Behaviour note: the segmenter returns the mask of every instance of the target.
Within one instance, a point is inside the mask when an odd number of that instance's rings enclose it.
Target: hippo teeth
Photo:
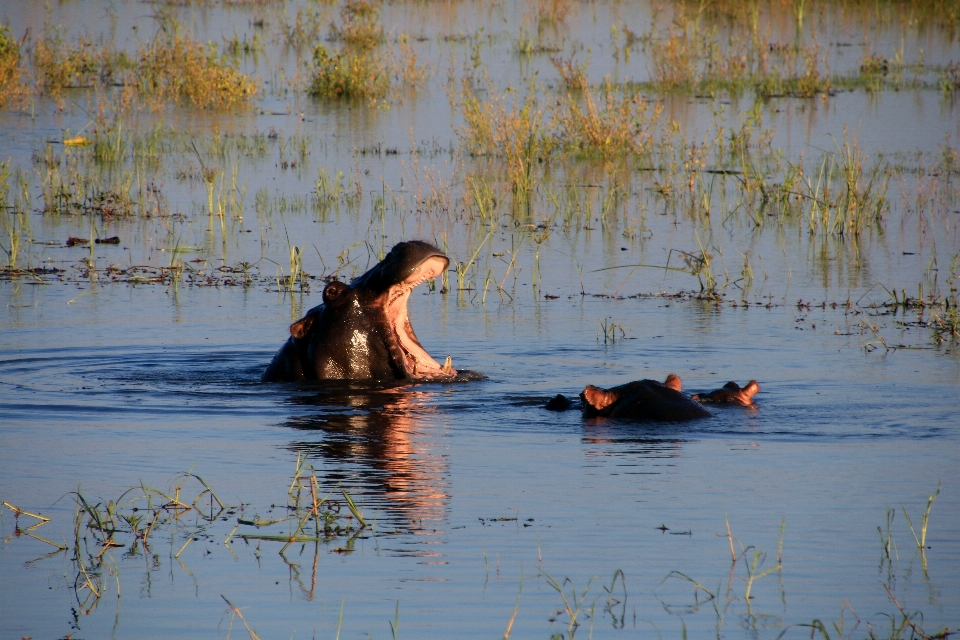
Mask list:
[[[450,355],[448,355],[442,368],[441,367],[441,372],[447,375],[453,375],[454,371],[452,365],[452,359]]]

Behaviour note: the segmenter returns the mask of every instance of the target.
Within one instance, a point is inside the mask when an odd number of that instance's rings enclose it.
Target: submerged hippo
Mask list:
[[[752,379],[744,388],[731,381],[721,389],[712,392],[691,397],[682,392],[682,382],[678,376],[670,374],[663,383],[648,379],[632,382],[609,389],[588,385],[580,395],[584,417],[610,417],[641,421],[684,421],[712,416],[700,402],[712,402],[717,403],[730,402],[746,406],[753,405],[752,397],[759,391],[759,384]],[[548,409],[563,410],[571,406],[567,399],[559,395],[546,404]]]
[[[350,283],[332,282],[323,290],[323,303],[307,312],[304,317],[290,326],[290,336],[262,375],[263,382],[336,379],[345,380],[453,380],[458,376],[448,356],[443,366],[430,356],[418,341],[408,318],[407,303],[412,290],[419,284],[442,274],[449,264],[449,259],[435,247],[425,242],[411,241],[396,244],[382,261]]]
[[[759,385],[755,380],[751,380],[742,388],[735,382],[731,381],[727,383],[720,389],[704,394],[696,394],[692,398],[702,403],[734,403],[743,406],[753,406],[753,397],[759,390]]]

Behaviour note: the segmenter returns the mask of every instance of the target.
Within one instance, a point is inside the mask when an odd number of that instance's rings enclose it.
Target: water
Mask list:
[[[74,547],[75,493],[102,505],[143,494],[140,483],[192,503],[206,481],[228,507],[210,520],[193,509],[157,527],[146,554],[128,533],[117,534],[124,546],[105,551],[97,599],[68,553],[20,533],[35,520],[0,508],[0,637],[205,637],[247,633],[223,600],[230,600],[260,637],[501,637],[547,637],[560,633],[585,637],[807,637],[811,621],[845,622],[844,633],[860,638],[903,617],[890,595],[929,632],[960,626],[960,432],[955,415],[960,373],[956,340],[934,341],[931,311],[882,307],[896,290],[914,297],[955,296],[958,230],[956,174],[929,170],[960,136],[954,102],[936,91],[852,92],[808,100],[773,100],[761,106],[762,129],[791,162],[838,150],[846,126],[870,156],[882,153],[894,167],[885,222],[853,239],[808,232],[802,220],[769,219],[760,226],[714,189],[711,215],[691,215],[680,201],[656,195],[669,172],[567,161],[551,164],[529,216],[514,216],[502,201],[492,225],[477,218],[467,195],[468,179],[496,176],[496,162],[458,152],[460,116],[446,98],[446,68],[463,73],[476,42],[497,84],[523,86],[534,73],[557,80],[546,55],[516,56],[513,44],[532,14],[524,4],[384,5],[383,24],[427,39],[413,41],[439,71],[421,91],[390,99],[388,109],[316,102],[281,86],[300,69],[298,52],[275,34],[303,4],[167,7],[203,40],[257,33],[251,22],[264,17],[265,53],[240,65],[271,82],[254,109],[221,114],[179,107],[129,118],[130,135],[143,136],[160,123],[169,148],[149,178],[159,201],[157,214],[132,218],[42,213],[41,183],[47,143],[86,125],[84,90],[68,91],[63,104],[39,98],[34,115],[0,110],[0,147],[26,175],[32,197],[19,266],[63,269],[58,273],[0,279],[0,499],[52,520],[29,533]],[[473,262],[460,291],[456,272],[448,274],[448,294],[421,285],[410,299],[416,332],[431,355],[488,376],[480,382],[393,387],[259,384],[259,376],[301,312],[318,303],[324,275],[358,275],[404,237],[443,243],[454,262]],[[714,418],[687,424],[635,425],[545,411],[550,396],[678,373],[691,393],[758,379],[757,409],[716,406]],[[257,529],[236,520],[283,518],[299,455],[315,468],[321,488],[347,512],[339,487],[351,494],[371,526],[355,536],[302,544],[240,538],[240,534],[289,533],[287,522]],[[957,57],[958,41],[947,33],[830,14],[817,19],[837,70],[854,70],[867,48],[945,64]],[[611,23],[642,32],[652,10],[599,3],[575,6],[556,38],[565,55],[591,47],[589,79],[648,79],[644,53],[612,57]],[[752,99],[669,97],[663,105],[689,143],[748,120]],[[81,6],[67,3],[51,10],[67,39],[97,27],[129,49],[154,27],[143,5],[112,4],[100,28]],[[246,188],[239,215],[208,217],[206,187],[189,140]],[[79,150],[53,145],[60,166],[114,186],[137,161],[102,166]],[[697,277],[671,269],[704,246],[711,253],[723,301],[699,300]],[[5,7],[14,34],[42,31],[44,11],[30,6]],[[307,290],[278,291],[293,244],[302,248]],[[319,170],[361,194],[315,206]],[[263,135],[261,151],[213,153],[217,131],[226,140]],[[563,198],[571,186],[585,212],[566,223],[546,193]],[[922,557],[905,518],[918,533],[927,498],[938,488]],[[615,214],[601,222],[601,206],[615,184],[625,195]],[[66,247],[66,238],[113,236],[122,244]],[[186,270],[175,285],[163,270],[179,263]],[[755,549],[764,555],[745,598]],[[299,136],[310,140],[306,156],[289,151]],[[789,22],[775,22],[773,39],[794,30]],[[603,340],[602,323],[624,328]]]
[[[435,294],[414,296],[411,311],[421,337],[433,354],[453,353],[456,364],[488,373],[484,382],[333,394],[294,385],[258,385],[257,377],[278,343],[286,309],[276,293],[142,290],[121,288],[81,299],[39,328],[31,328],[45,309],[62,309],[73,292],[69,287],[43,287],[36,306],[18,310],[20,328],[3,340],[4,498],[54,518],[39,534],[70,540],[73,504],[64,494],[80,487],[84,496],[112,499],[139,482],[166,489],[176,474],[193,468],[228,502],[265,518],[285,499],[297,452],[306,452],[326,491],[342,482],[377,524],[350,554],[332,553],[343,541],[287,550],[287,565],[277,553],[280,543],[221,545],[234,526],[233,518],[207,525],[192,515],[153,542],[154,563],[116,551],[122,596],[117,604],[113,585],[92,614],[72,623],[73,573],[64,555],[36,559],[50,549],[33,539],[8,539],[3,547],[5,634],[67,634],[76,623],[82,636],[215,634],[226,595],[262,635],[333,634],[343,604],[343,635],[386,635],[399,599],[401,632],[421,637],[502,634],[525,576],[514,632],[523,636],[562,629],[546,620],[563,604],[538,571],[583,588],[596,576],[585,606],[599,598],[593,633],[615,637],[618,616],[648,633],[710,632],[718,622],[709,604],[692,613],[690,585],[662,580],[670,571],[682,571],[715,592],[730,572],[726,520],[737,540],[767,552],[767,569],[775,558],[781,523],[785,523],[782,585],[775,574],[759,579],[751,618],[737,599],[722,624],[725,635],[837,616],[845,597],[861,617],[889,609],[877,526],[884,526],[886,509],[906,507],[916,526],[928,495],[941,482],[944,489],[932,508],[926,577],[900,512],[893,522],[899,557],[890,570],[901,605],[923,610],[928,628],[950,624],[957,617],[957,506],[956,359],[924,350],[866,355],[853,338],[832,334],[843,314],[823,311],[816,330],[797,331],[792,309],[782,308],[717,313],[687,301],[664,310],[660,299],[570,301],[484,310]],[[603,384],[679,371],[689,389],[713,388],[729,378],[761,380],[758,410],[720,407],[715,418],[692,424],[652,427],[584,421],[575,412],[549,413],[541,405],[553,392],[576,393],[586,381]],[[650,336],[666,315],[672,327],[662,337],[628,340],[605,348],[594,339],[596,316],[620,317],[637,335]],[[601,615],[609,582],[617,568],[626,574],[627,608]],[[196,523],[210,534],[172,558]],[[4,512],[4,534],[12,534],[13,518]]]

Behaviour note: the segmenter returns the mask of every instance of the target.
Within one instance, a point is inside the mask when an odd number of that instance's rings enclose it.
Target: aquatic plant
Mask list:
[[[639,95],[617,90],[608,79],[601,87],[599,99],[595,100],[590,90],[582,90],[579,98],[568,93],[566,99],[557,102],[552,108],[551,134],[555,147],[589,156],[596,155],[606,158],[628,154],[638,155],[648,151],[652,137],[651,128],[658,121],[662,108],[661,104],[653,105]]]
[[[592,579],[580,593],[579,596],[575,585],[569,578],[565,578],[561,583],[545,572],[541,571],[541,575],[545,577],[549,586],[555,590],[560,596],[563,604],[562,612],[566,614],[568,618],[567,631],[567,637],[571,640],[575,638],[576,631],[579,626],[578,618],[583,608],[585,600],[592,584]],[[565,590],[569,584],[569,597]]]
[[[331,24],[331,35],[335,38],[341,40],[351,47],[362,50],[369,50],[381,43],[383,39],[383,27],[379,22],[380,18],[379,14],[380,10],[379,6],[373,2],[366,0],[346,0],[340,8],[340,24]]]
[[[188,101],[198,108],[224,108],[243,103],[255,96],[259,90],[258,82],[237,70],[227,58],[217,53],[213,45],[207,46],[193,39],[174,23],[167,24],[152,41],[139,49],[134,80],[141,96],[157,104],[167,101]]]
[[[435,73],[435,66],[429,61],[422,61],[416,49],[411,43],[408,34],[401,34],[397,41],[397,45],[391,51],[391,64],[394,74],[401,85],[412,88],[422,87]]]
[[[36,87],[38,92],[45,95],[58,96],[66,89],[90,86],[97,83],[102,85],[114,81],[125,72],[134,68],[134,62],[125,51],[118,50],[106,44],[97,44],[90,35],[80,35],[76,44],[70,45],[63,40],[62,29],[47,27],[38,37],[34,47],[33,60],[36,73]]]
[[[390,86],[390,75],[386,66],[376,54],[366,51],[357,52],[347,51],[333,52],[321,43],[314,48],[311,70],[311,75],[307,91],[311,96],[323,98],[358,98],[377,99],[386,96]]]
[[[928,498],[926,507],[921,519],[920,528],[920,535],[918,536],[905,506],[901,504],[901,508],[922,559],[924,573],[926,571],[926,551],[927,547],[926,543],[929,521],[930,512],[934,501],[940,493],[941,485],[939,482],[937,488]]]
[[[886,513],[886,528],[877,526],[882,546],[881,568],[886,567],[885,581],[882,585],[890,601],[897,610],[892,614],[879,614],[887,619],[887,631],[883,632],[888,640],[900,640],[917,639],[928,640],[939,639],[944,640],[956,634],[946,627],[938,631],[928,631],[924,629],[924,614],[920,611],[908,611],[900,604],[891,585],[896,586],[897,578],[894,561],[899,557],[891,529],[896,510],[891,508]],[[840,611],[839,620],[828,625],[822,619],[815,619],[810,622],[791,626],[810,628],[810,638],[819,637],[828,640],[833,639],[831,633],[836,633],[837,638],[852,637],[855,630],[863,621],[854,611],[849,602],[845,600]],[[920,537],[918,537],[905,506],[900,506],[917,546],[917,553],[921,558],[923,572],[927,581],[926,536],[930,510],[933,502],[940,492],[939,481],[936,490],[928,497],[926,508],[922,520]],[[852,629],[847,633],[844,615],[845,609],[850,611],[857,622]],[[872,624],[868,621],[869,639],[879,638]],[[790,630],[789,626],[782,631],[778,637],[782,637]]]
[[[62,544],[40,536],[36,531],[51,522],[50,518],[27,511],[9,502],[1,503],[18,517],[27,516],[40,521],[22,529],[17,522],[15,534],[27,536],[54,547],[71,561],[75,576],[72,582],[82,614],[90,615],[102,600],[109,586],[108,581],[115,580],[117,599],[121,597],[120,573],[117,559],[111,553],[113,549],[124,549],[124,559],[141,552],[159,562],[151,546],[154,538],[162,532],[179,545],[171,555],[171,559],[179,561],[191,543],[202,538],[210,539],[214,525],[236,515],[236,523],[221,543],[232,553],[230,543],[232,539],[284,542],[279,549],[280,558],[291,544],[345,542],[333,551],[348,552],[362,531],[368,531],[368,526],[354,500],[344,488],[338,488],[351,514],[340,515],[341,504],[330,500],[330,494],[322,494],[315,470],[308,464],[305,456],[298,455],[293,479],[287,491],[288,504],[281,519],[269,519],[245,513],[249,505],[225,503],[205,480],[191,470],[177,475],[167,490],[152,487],[143,482],[122,492],[117,498],[92,500],[78,490],[69,494],[75,502],[72,537]],[[289,532],[280,534],[262,533],[258,530],[284,523],[289,526]]]
[[[602,340],[604,345],[611,344],[615,344],[619,340],[623,340],[626,336],[626,328],[621,324],[606,318],[599,320],[596,338],[598,343]]]
[[[574,64],[573,56],[566,59],[558,56],[549,58],[552,64],[560,76],[562,83],[562,88],[568,92],[584,92],[588,87],[588,83],[586,74],[588,63],[584,62],[579,64]]]
[[[286,3],[281,3],[282,8],[277,17],[277,30],[280,40],[285,44],[298,50],[302,47],[320,40],[322,28],[327,18],[327,12],[325,8],[314,3],[309,3],[297,6],[297,12],[292,21],[288,20],[286,11],[287,7]]]
[[[542,128],[544,114],[531,87],[521,98],[514,89],[502,93],[493,88],[487,77],[490,98],[481,98],[477,90],[465,79],[458,102],[465,121],[459,133],[466,150],[473,155],[502,157],[505,162],[507,179],[514,197],[515,210],[524,212],[529,211],[531,196],[539,178],[534,168],[542,159],[547,150]]]
[[[13,512],[15,517],[18,521],[16,527],[16,535],[25,535],[56,548],[62,551],[68,548],[55,542],[49,540],[38,535],[34,531],[51,522],[51,519],[39,514],[35,514],[24,510],[4,500],[1,505]],[[24,515],[39,521],[22,529],[19,526],[19,516]]]
[[[11,35],[10,30],[6,25],[0,24],[0,109],[17,94],[23,92],[20,80],[20,46],[16,39]]]
[[[745,545],[732,534],[729,521],[726,521],[726,535],[729,545],[731,564],[725,591],[721,596],[719,588],[715,591],[709,589],[700,581],[682,572],[674,570],[669,573],[661,580],[660,585],[676,580],[693,584],[693,589],[694,609],[710,602],[717,617],[718,629],[735,601],[742,601],[746,609],[746,624],[755,627],[759,618],[765,617],[754,613],[753,608],[756,604],[756,599],[752,592],[755,583],[766,576],[777,574],[779,578],[781,593],[783,589],[783,541],[785,526],[785,519],[781,524],[777,548],[776,563],[763,569],[767,554],[754,545]],[[745,585],[742,596],[738,595],[734,585],[735,576]],[[738,568],[742,563],[743,575],[737,575]]]
[[[845,129],[843,145],[838,143],[838,153],[825,153],[814,178],[805,178],[802,183],[805,188],[802,192],[810,206],[807,213],[809,230],[813,233],[821,231],[841,236],[857,236],[869,225],[878,223],[889,206],[886,196],[890,175],[882,161],[867,166],[867,160],[856,139],[851,137]],[[834,189],[835,183],[839,183],[838,188]]]
[[[256,59],[259,55],[263,55],[266,50],[263,42],[257,32],[253,36],[249,41],[245,33],[242,40],[235,31],[233,37],[229,39],[225,39],[222,46],[224,54],[237,58],[243,56],[251,56]]]

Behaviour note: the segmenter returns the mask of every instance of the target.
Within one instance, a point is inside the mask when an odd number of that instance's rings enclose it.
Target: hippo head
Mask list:
[[[263,374],[263,381],[284,381],[320,379],[376,380],[390,379],[441,380],[456,378],[457,372],[452,368],[450,356],[442,365],[427,353],[415,335],[408,316],[407,303],[412,290],[423,282],[441,275],[449,265],[449,259],[433,245],[418,241],[398,243],[378,264],[350,283],[332,282],[323,290],[323,302],[290,327],[291,336]]]
[[[581,394],[583,412],[586,417],[610,417],[638,421],[684,421],[711,416],[697,401],[682,393],[682,382],[678,376],[670,374],[663,383],[647,379],[632,382],[608,389],[603,389],[589,384]]]

